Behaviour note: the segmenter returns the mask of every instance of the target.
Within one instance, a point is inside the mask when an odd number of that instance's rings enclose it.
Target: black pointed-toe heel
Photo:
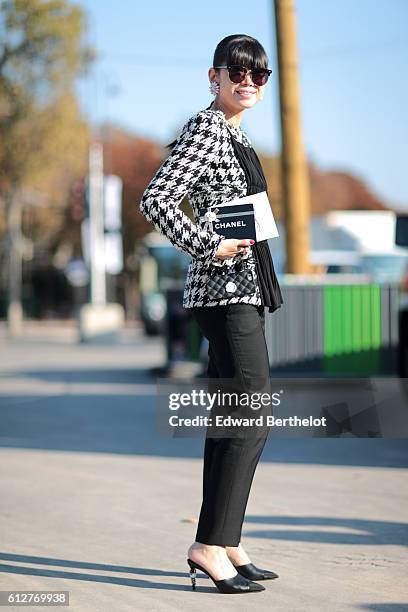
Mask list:
[[[238,566],[234,566],[238,573],[244,577],[250,580],[264,580],[278,578],[278,574],[272,571],[258,568],[253,563],[249,563],[244,565]]]
[[[187,560],[190,570],[190,576],[192,584],[192,589],[196,591],[196,569],[200,570],[208,576],[214,583],[220,593],[231,594],[253,592],[259,592],[264,590],[266,588],[249,579],[247,579],[238,573],[237,575],[231,578],[219,580],[215,580],[210,573],[197,563],[188,558]]]

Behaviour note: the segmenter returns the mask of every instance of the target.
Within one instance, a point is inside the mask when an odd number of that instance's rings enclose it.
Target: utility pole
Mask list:
[[[8,323],[8,335],[17,337],[21,334],[23,326],[22,287],[22,254],[20,237],[21,231],[21,207],[18,194],[14,192],[11,196],[8,212],[8,229],[10,241],[9,252],[9,282],[8,286],[9,298],[7,317]]]
[[[298,58],[296,37],[295,0],[274,0],[275,8],[275,19],[279,76],[279,90],[282,146],[281,156],[282,164],[282,185],[286,233],[286,251],[287,255],[286,272],[298,274],[308,273],[310,269],[309,258],[310,240],[309,236],[310,202],[309,182],[301,129],[300,102],[298,76]]]

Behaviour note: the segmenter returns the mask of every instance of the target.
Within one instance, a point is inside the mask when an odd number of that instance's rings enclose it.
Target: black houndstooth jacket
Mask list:
[[[192,259],[188,267],[183,299],[183,307],[226,305],[239,302],[260,305],[261,299],[258,284],[253,294],[240,297],[234,296],[215,301],[209,299],[206,289],[207,271],[210,262],[228,265],[232,259],[222,261],[214,257],[221,241],[226,236],[204,230],[199,223],[199,207],[220,204],[232,199],[246,195],[247,188],[245,174],[235,154],[231,140],[231,134],[245,146],[251,146],[251,141],[242,129],[231,126],[227,121],[222,111],[208,108],[195,113],[185,124],[175,145],[144,191],[139,207],[141,212],[154,226],[158,231],[166,236],[176,248],[189,254]],[[187,193],[196,223],[192,222],[179,206]],[[250,246],[248,256],[238,254],[234,257],[246,257],[256,279],[255,261]]]

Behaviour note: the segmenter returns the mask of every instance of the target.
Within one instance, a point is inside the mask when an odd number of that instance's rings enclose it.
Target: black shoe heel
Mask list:
[[[244,565],[238,566],[234,566],[238,573],[244,577],[250,580],[261,580],[274,579],[279,577],[279,575],[272,571],[258,568],[253,563],[249,563]]]
[[[197,563],[188,558],[186,559],[190,568],[190,576],[192,583],[192,589],[196,591],[196,569],[198,569],[207,575],[213,582],[220,593],[231,594],[253,592],[259,592],[265,590],[265,587],[256,583],[251,580],[247,579],[238,573],[237,575],[231,578],[219,580],[215,580],[210,573]]]

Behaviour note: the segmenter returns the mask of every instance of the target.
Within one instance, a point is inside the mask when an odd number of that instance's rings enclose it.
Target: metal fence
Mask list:
[[[350,276],[350,279],[327,280],[318,284],[305,283],[302,278],[292,279],[289,283],[281,282],[284,305],[273,313],[266,312],[265,329],[271,368],[297,371],[368,374],[391,373],[396,371],[396,351],[398,340],[398,309],[399,289],[398,285],[383,285],[362,283]]]
[[[339,275],[318,278],[295,275],[284,275],[280,280],[284,304],[272,314],[265,310],[265,331],[271,370],[280,373],[351,375],[377,375],[397,374],[398,318],[399,286],[394,284],[372,284],[356,275]],[[186,343],[186,358],[196,362],[207,358],[206,343],[195,321],[187,316],[187,311],[179,308],[177,312],[183,320]],[[172,317],[167,326],[167,356],[169,362],[173,357],[173,331],[180,328]],[[175,301],[181,303],[183,292],[181,286],[174,292],[167,292],[168,306]]]

